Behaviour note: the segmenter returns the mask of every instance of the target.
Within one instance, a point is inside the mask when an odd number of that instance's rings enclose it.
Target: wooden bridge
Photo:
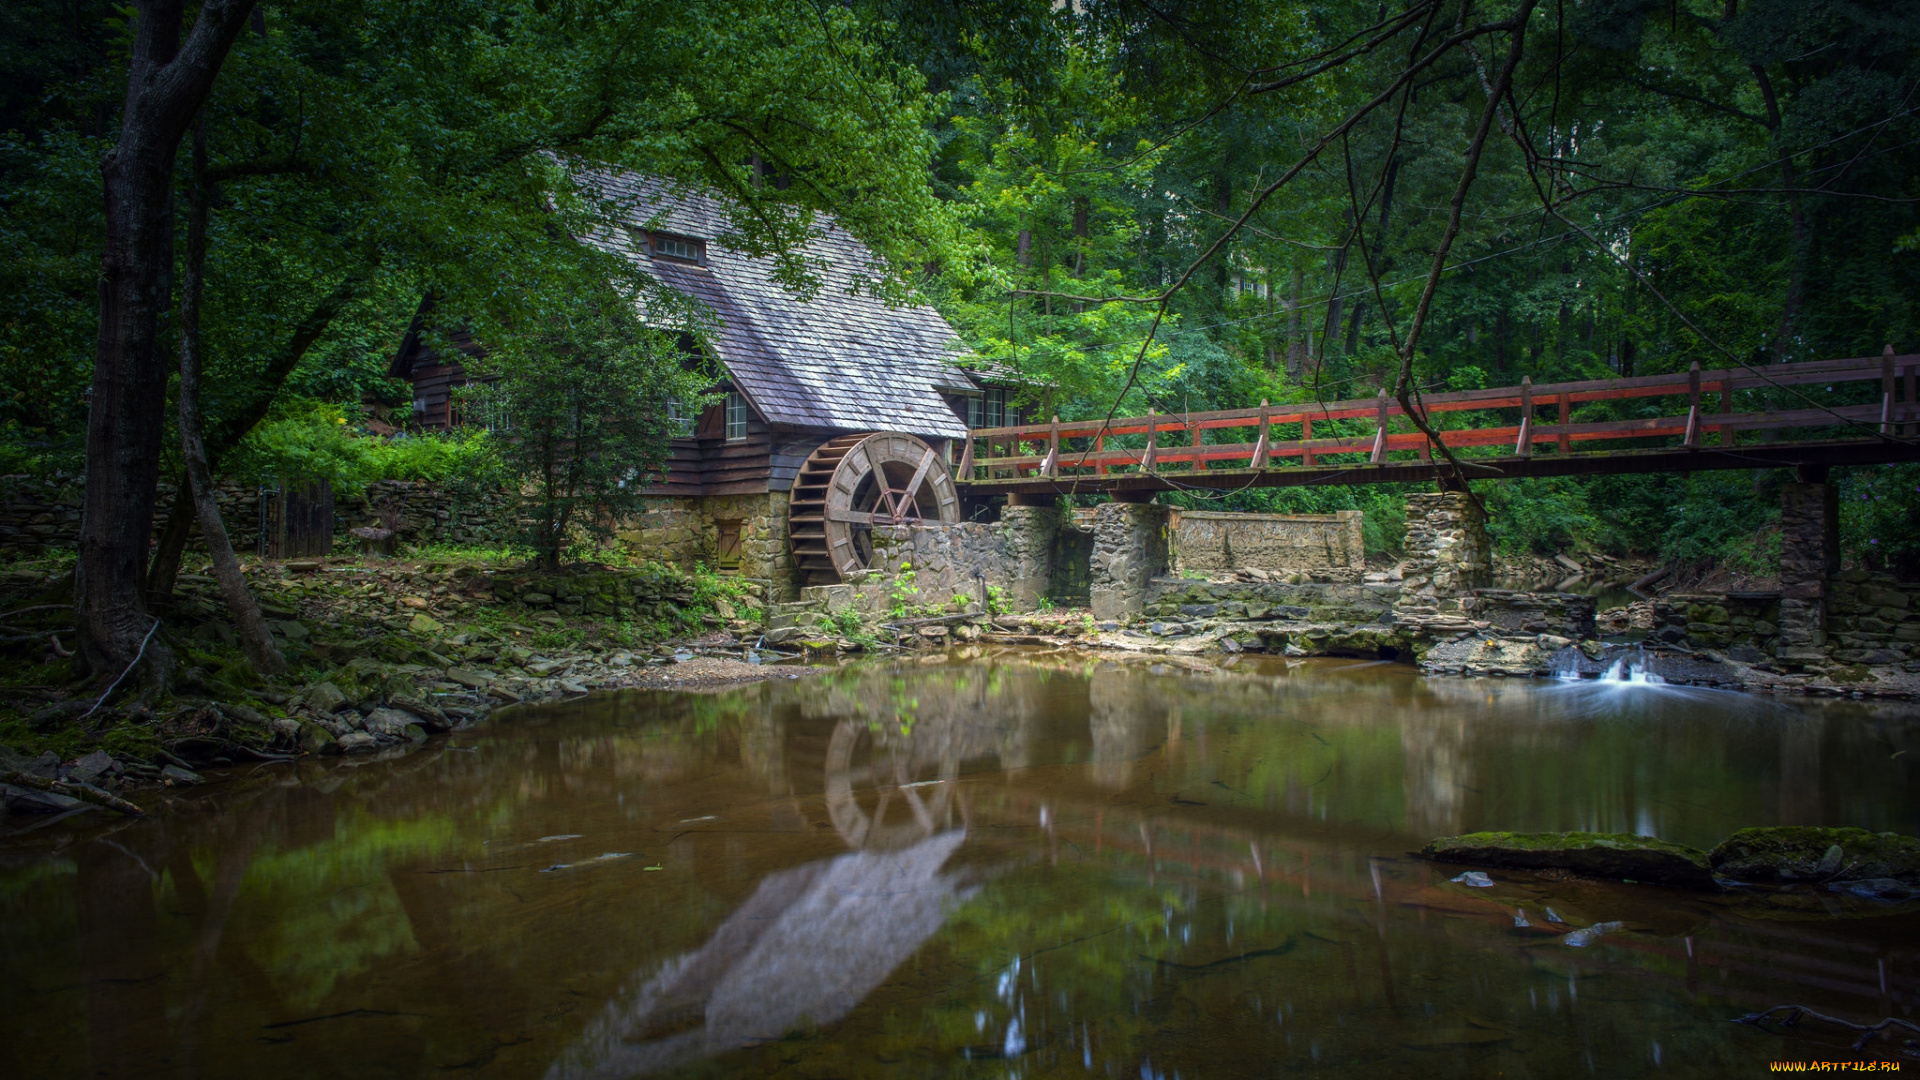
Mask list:
[[[1441,440],[1461,461],[1468,479],[1794,467],[1816,480],[1827,467],[1920,460],[1920,354],[1895,355],[1890,345],[1882,356],[1703,371],[1648,376],[1484,389],[1424,396],[1418,402]],[[1046,497],[1061,493],[1103,493],[1140,499],[1158,490],[1449,481],[1427,441],[1384,390],[1372,399],[1281,405],[1247,409],[1035,424],[976,430],[961,448],[955,479],[964,494]],[[1659,398],[1661,416],[1579,421],[1574,410],[1585,403]],[[1742,397],[1794,397],[1793,407],[1735,412]],[[1489,426],[1457,426],[1466,414],[1496,412]]]

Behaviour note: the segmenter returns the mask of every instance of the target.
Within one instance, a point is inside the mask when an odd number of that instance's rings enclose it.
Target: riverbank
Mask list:
[[[1056,647],[1231,665],[1239,655],[1346,656],[1417,664],[1429,676],[1656,681],[1771,694],[1910,700],[1920,697],[1920,675],[1902,653],[1868,654],[1885,662],[1781,663],[1763,600],[1742,605],[1706,594],[1674,594],[1597,613],[1593,599],[1568,593],[1480,590],[1456,604],[1409,603],[1401,575],[1376,571],[1359,578],[1243,573],[1219,580],[1156,578],[1138,620],[1099,620],[1078,607],[1015,614],[956,595],[945,604],[910,603],[894,581],[804,590],[796,602],[767,605],[765,583],[647,566],[583,565],[545,574],[508,561],[456,556],[245,563],[290,673],[272,682],[258,679],[243,659],[209,576],[183,573],[163,633],[182,662],[174,687],[157,701],[98,703],[67,683],[72,662],[60,654],[66,569],[57,563],[18,565],[0,577],[0,605],[47,638],[45,650],[0,678],[0,741],[19,775],[90,785],[109,795],[155,785],[191,785],[205,766],[313,755],[376,754],[478,723],[502,706],[553,701],[622,688],[697,689],[775,678],[798,678],[844,656],[944,650],[970,644]],[[1864,578],[1841,586],[1875,603],[1873,616],[1840,616],[1896,642],[1905,594]],[[23,779],[0,793],[16,809],[68,809],[60,793],[22,787]]]

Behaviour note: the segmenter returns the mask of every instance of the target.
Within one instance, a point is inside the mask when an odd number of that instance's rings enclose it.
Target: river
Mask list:
[[[209,785],[173,795],[146,821],[0,819],[0,1076],[415,1077],[839,1076],[1390,1077],[1734,1076],[1764,1072],[1769,1060],[1857,1057],[1833,1031],[1784,1036],[1729,1022],[1745,1012],[1793,1002],[1856,1019],[1913,1018],[1920,998],[1920,916],[1838,894],[1720,895],[1493,871],[1485,889],[1408,854],[1433,836],[1481,829],[1634,831],[1704,848],[1748,824],[1836,824],[1920,834],[1920,715],[1909,706],[1771,699],[1664,686],[1423,678],[1395,663],[1245,657],[1230,666],[1138,662],[1060,651],[971,649],[698,693],[633,691],[517,710],[403,756],[216,770]],[[1602,922],[1621,925],[1577,948],[1565,933]]]

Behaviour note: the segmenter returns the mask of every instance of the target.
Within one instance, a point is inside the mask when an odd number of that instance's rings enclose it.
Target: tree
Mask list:
[[[225,57],[253,5],[252,0],[207,0],[182,45],[182,0],[146,0],[138,8],[120,136],[104,167],[105,238],[100,277],[100,321],[88,425],[85,511],[76,576],[76,617],[82,654],[102,683],[116,678],[146,655],[145,681],[155,689],[164,687],[173,666],[170,650],[152,640],[158,622],[146,613],[142,588],[158,477],[168,370],[160,346],[159,319],[171,307],[174,252],[173,171],[181,138],[208,95]]]
[[[461,391],[464,413],[491,423],[511,481],[522,495],[522,516],[531,522],[525,537],[542,569],[557,570],[570,545],[584,535],[608,535],[614,522],[638,509],[641,491],[664,464],[677,413],[703,404],[701,392],[711,380],[679,346],[679,333],[643,326],[633,313],[631,298],[604,287],[563,316],[557,313],[540,333],[512,337],[494,347],[478,370],[495,381],[471,384]]]

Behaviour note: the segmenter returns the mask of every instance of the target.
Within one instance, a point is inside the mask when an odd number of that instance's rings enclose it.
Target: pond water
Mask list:
[[[698,693],[629,692],[516,711],[403,757],[236,769],[139,822],[5,820],[0,855],[0,1075],[242,1077],[1012,1076],[1213,1077],[1733,1076],[1764,1072],[1769,1060],[1854,1058],[1845,1036],[1813,1026],[1789,1036],[1729,1022],[1743,1013],[1792,1002],[1854,1019],[1913,1018],[1920,991],[1920,916],[1835,894],[1732,898],[1494,871],[1485,889],[1407,854],[1432,836],[1479,829],[1636,831],[1705,848],[1741,825],[1807,822],[1920,832],[1920,722],[1910,710],[1856,703],[1785,702],[1669,687],[1422,678],[1398,664],[1246,658],[1229,668],[1137,663],[1067,652],[976,650]],[[1622,924],[1576,948],[1562,934],[1601,922]],[[1885,1042],[1863,1056],[1901,1057]]]

